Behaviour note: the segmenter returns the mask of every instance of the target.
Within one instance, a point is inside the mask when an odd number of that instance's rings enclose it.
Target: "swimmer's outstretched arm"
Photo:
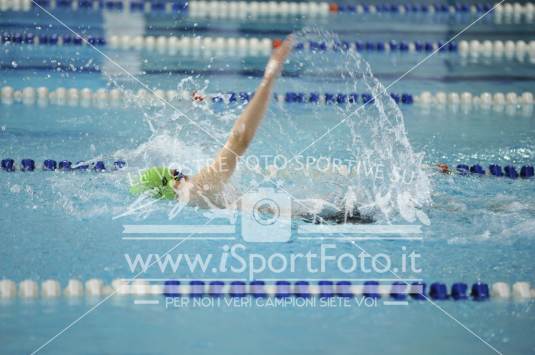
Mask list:
[[[263,79],[256,91],[252,99],[235,123],[231,131],[226,143],[216,156],[212,164],[204,168],[196,175],[191,177],[190,180],[193,185],[205,191],[207,186],[214,192],[220,188],[232,175],[236,167],[239,157],[243,155],[253,139],[256,132],[267,110],[273,86],[282,69],[283,64],[291,51],[292,47],[292,40],[290,36],[282,43],[280,47],[274,50],[266,67]]]

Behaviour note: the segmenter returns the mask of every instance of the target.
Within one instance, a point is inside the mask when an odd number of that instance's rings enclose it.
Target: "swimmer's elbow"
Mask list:
[[[229,150],[233,154],[240,156],[243,154],[252,141],[253,135],[248,133],[247,131],[239,132],[233,131],[226,144],[225,149]]]

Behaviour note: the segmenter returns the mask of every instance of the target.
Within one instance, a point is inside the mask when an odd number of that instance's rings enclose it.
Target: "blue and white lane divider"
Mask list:
[[[89,297],[104,297],[114,293],[119,296],[208,297],[275,297],[279,298],[296,297],[358,297],[387,298],[395,300],[452,300],[459,301],[466,300],[483,301],[491,299],[500,300],[529,300],[535,297],[535,291],[528,282],[517,282],[511,285],[504,282],[497,282],[490,285],[483,282],[476,282],[471,285],[461,282],[454,283],[450,286],[441,282],[430,283],[398,281],[387,284],[371,280],[357,284],[350,281],[321,281],[317,282],[301,281],[292,282],[288,281],[265,282],[260,280],[248,282],[242,281],[195,280],[187,281],[174,280],[162,281],[156,283],[145,280],[136,280],[116,279],[108,286],[100,279],[93,278],[84,282],[72,278],[64,288],[57,280],[49,279],[39,283],[29,279],[17,283],[8,279],[0,280],[0,299],[12,299],[19,298],[26,299],[66,297],[70,298]]]
[[[443,92],[441,91],[434,93],[428,91],[424,91],[414,97],[415,103],[424,106],[475,106],[485,108],[504,106],[517,106],[530,107],[535,104],[534,95],[530,92],[524,92],[520,94],[513,92],[506,92],[508,93],[498,92],[493,93],[485,92],[478,95],[467,92]]]
[[[113,162],[113,166],[109,167],[106,167],[105,162],[101,160],[86,162],[88,161],[80,161],[76,163],[66,160],[57,161],[52,159],[46,159],[40,164],[36,164],[35,160],[26,158],[21,160],[19,164],[16,163],[14,159],[9,158],[1,159],[0,166],[2,171],[9,172],[22,171],[20,172],[46,171],[80,171],[82,172],[87,171],[102,172],[119,170],[127,166],[126,162],[123,160],[117,160]]]
[[[112,35],[108,37],[90,36],[84,37],[85,42],[82,38],[72,35],[21,33],[3,32],[0,38],[2,44],[20,45],[73,46],[84,46],[88,43],[95,46],[126,50],[143,50],[151,52],[174,54],[181,53],[193,55],[198,54],[208,55],[215,54],[238,56],[268,56],[273,48],[279,46],[282,40],[266,38],[187,36],[180,37],[174,36],[146,36]],[[295,44],[295,51],[308,51],[313,53],[334,52],[371,52],[380,54],[397,53],[430,53],[440,48],[439,53],[456,53],[462,57],[517,60],[521,62],[527,61],[535,64],[535,41],[528,42],[521,40],[516,41],[486,40],[479,41],[474,39],[469,41],[450,42],[445,46],[445,42],[392,40],[388,41],[365,41],[361,40],[353,41],[343,40],[333,43],[328,43],[320,41],[311,41],[299,42]]]
[[[488,166],[488,171],[479,164],[470,165],[464,164],[458,164],[454,170],[451,170],[447,164],[438,164],[439,171],[446,174],[455,174],[463,176],[483,176],[485,175],[497,177],[504,177],[514,179],[520,178],[529,179],[534,177],[534,167],[531,165],[522,165],[519,170],[514,165],[505,165],[502,170],[502,166],[497,164],[492,164]]]
[[[443,2],[432,4],[406,3],[393,3],[389,2],[374,4],[358,3],[354,4],[319,2],[273,1],[188,1],[149,1],[133,0],[129,1],[113,0],[36,0],[38,5],[49,10],[61,9],[99,11],[100,10],[150,13],[187,14],[192,17],[208,18],[244,18],[267,17],[325,17],[330,15],[341,14],[371,15],[376,14],[403,15],[445,15],[458,17],[460,15],[480,15],[492,9],[493,3],[460,3],[454,4]],[[490,15],[494,17],[495,22],[532,23],[535,13],[535,6],[530,2],[513,4],[507,3],[498,5]],[[0,5],[0,11],[29,11],[34,8],[39,8],[30,0],[1,0]]]
[[[142,89],[135,92],[116,89],[102,89],[93,90],[86,88],[81,89],[60,87],[54,90],[43,87],[27,87],[20,90],[16,90],[10,86],[0,87],[0,102],[5,104],[20,103],[29,105],[38,104],[52,104],[74,106],[100,106],[124,104],[130,102],[146,105],[163,105],[161,98],[170,101],[188,101],[222,103],[228,104],[237,103],[247,103],[252,97],[255,92],[237,92],[215,93],[211,94],[198,92],[156,89],[152,92]],[[372,93],[351,93],[288,92],[284,93],[274,93],[274,101],[288,103],[337,104],[354,104],[365,103],[373,100]],[[414,95],[407,93],[390,93],[391,97],[398,103],[410,105],[414,103]]]
[[[50,104],[59,105],[103,108],[108,107],[121,107],[138,105],[151,106],[158,106],[163,105],[162,98],[170,102],[181,101],[211,102],[228,104],[248,102],[255,93],[249,92],[208,93],[185,91],[156,89],[152,92],[142,89],[135,92],[127,90],[101,88],[96,90],[59,87],[53,90],[46,87],[26,87],[22,89],[15,89],[10,86],[0,87],[0,103],[4,104],[21,103],[28,105],[38,104],[42,106]],[[515,108],[531,108],[535,104],[534,95],[530,92],[524,92],[519,94],[512,92],[504,93],[500,92],[475,94],[468,92],[439,92],[433,93],[425,91],[419,94],[401,93],[389,93],[393,100],[398,104],[409,105],[413,104],[430,107],[441,107],[492,108],[508,107]],[[306,92],[293,92],[275,93],[274,100],[279,103],[298,104],[362,104],[373,101],[372,93]]]
[[[273,17],[299,16],[306,17],[323,17],[336,14],[371,15],[415,15],[419,16],[428,15],[451,16],[456,19],[463,15],[481,15],[491,10],[495,4],[487,3],[459,3],[455,4],[445,3],[426,4],[406,2],[393,3],[389,2],[376,4],[356,3],[349,3],[279,2],[272,1],[266,2],[251,1],[246,3],[242,1],[198,1],[194,0],[189,2],[189,16],[200,18],[245,18],[264,17],[268,16]],[[533,23],[535,12],[535,7],[532,3],[528,2],[524,4],[519,3],[498,5],[488,16],[494,19],[494,23]]]
[[[187,12],[188,8],[188,1],[155,1],[133,0],[128,1],[122,0],[104,0],[36,0],[37,5],[30,0],[0,0],[0,11],[28,11],[42,7],[48,10],[62,9],[69,10],[77,10],[98,11],[102,10],[113,11],[120,11],[153,13],[169,13],[178,14]]]
[[[74,164],[70,161],[66,160],[57,161],[52,159],[46,159],[40,164],[36,164],[35,160],[26,158],[21,160],[18,164],[11,158],[5,158],[0,161],[0,167],[2,171],[9,172],[21,171],[22,172],[43,171],[89,171],[102,172],[119,170],[127,166],[127,162],[123,160],[117,160],[113,161],[113,166],[106,167],[105,162],[101,160],[97,160],[89,162],[84,161],[80,161]],[[454,170],[451,170],[447,164],[439,164],[438,168],[440,172],[448,174],[455,174],[463,176],[483,176],[485,175],[497,177],[505,177],[513,179],[521,178],[526,179],[534,178],[534,167],[531,165],[524,165],[518,168],[512,165],[507,165],[503,167],[497,164],[490,164],[487,171],[479,164],[470,165],[464,164],[458,164]]]

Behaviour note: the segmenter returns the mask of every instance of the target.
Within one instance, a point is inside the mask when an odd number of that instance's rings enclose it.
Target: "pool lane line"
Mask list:
[[[137,105],[158,107],[162,106],[157,97],[164,97],[170,102],[183,101],[190,101],[199,103],[228,104],[240,104],[249,102],[255,92],[239,91],[233,91],[210,93],[195,91],[154,89],[155,94],[143,89],[134,92],[130,90],[116,88],[110,89],[69,88],[61,87],[50,89],[46,87],[25,87],[21,89],[15,89],[9,85],[0,87],[0,103],[7,105],[17,103],[44,106],[49,104],[72,107],[119,108],[125,108]],[[423,91],[418,94],[392,92],[387,94],[396,103],[400,105],[410,105],[414,104],[427,107],[441,108],[450,107],[477,108],[483,110],[494,108],[507,107],[527,109],[532,107],[535,103],[534,94],[526,91],[521,93],[511,92],[483,92],[479,94],[470,92],[450,92],[438,91],[434,93],[427,91]],[[310,104],[341,105],[367,103],[373,101],[373,95],[369,93],[357,93],[329,91],[325,92],[311,92],[289,91],[273,94],[274,101],[280,104]]]
[[[470,288],[469,283],[455,282],[449,286],[441,281],[428,284],[421,279],[389,278],[324,278],[263,278],[252,281],[242,278],[145,278],[116,279],[108,286],[102,280],[94,278],[84,282],[74,279],[70,280],[64,289],[57,280],[50,279],[43,281],[40,286],[36,281],[27,279],[17,283],[7,279],[0,280],[0,300],[7,300],[19,298],[28,300],[40,298],[51,299],[62,297],[71,298],[86,298],[90,299],[126,296],[162,296],[201,297],[205,296],[256,297],[371,297],[387,301],[423,301],[427,299],[435,301],[465,301],[470,300],[477,301],[498,300],[528,301],[535,298],[535,289],[530,286],[529,282],[516,282],[511,285],[504,282],[496,282],[490,285],[480,281],[473,283]]]
[[[161,54],[177,55],[178,53],[194,56],[221,55],[245,57],[268,57],[273,49],[282,44],[282,39],[239,37],[181,36],[146,36],[112,35],[108,37],[93,36],[81,37],[70,35],[49,34],[37,35],[30,33],[13,33],[5,32],[0,35],[0,43],[7,45],[24,45],[64,47],[77,46],[87,47],[88,45],[116,50],[132,50],[154,52]],[[356,52],[354,53],[399,54],[426,54],[436,51],[441,54],[452,53],[464,58],[469,58],[473,61],[506,60],[535,64],[535,41],[513,40],[466,40],[445,42],[392,40],[388,41],[365,41],[360,39],[355,41],[347,40],[339,40],[331,42],[309,40],[295,43],[294,52],[306,51],[315,54]]]
[[[36,164],[35,160],[27,158],[22,159],[18,165],[13,158],[5,158],[0,161],[0,170],[9,173],[19,171],[24,173],[37,171],[60,172],[86,172],[90,170],[99,173],[114,172],[127,168],[127,162],[123,160],[115,160],[112,167],[106,167],[104,160],[95,160],[88,163],[81,161],[75,164],[68,160],[56,161],[52,159],[45,159],[41,165]],[[481,177],[485,176],[532,180],[535,176],[534,165],[522,165],[519,171],[515,165],[506,165],[502,168],[500,164],[488,164],[488,170],[478,163],[472,165],[464,164],[457,164],[455,168],[450,168],[448,164],[440,163],[435,166],[425,166],[425,168],[432,169],[437,172],[446,175]],[[369,233],[398,228],[398,233],[419,233],[420,226],[407,225],[393,226],[378,226],[356,225],[351,227],[345,226],[314,226],[301,226],[301,234],[308,233],[319,233],[326,229],[328,233],[335,233],[336,230],[351,229],[353,233]],[[175,225],[125,225],[124,233],[151,233],[155,234],[170,233],[180,233],[180,228],[189,228]],[[227,225],[204,226],[204,230],[220,229],[219,233],[232,233],[231,228],[235,228]],[[339,172],[344,176],[351,176],[350,167],[341,164],[340,168],[346,167]],[[195,225],[193,229],[202,227]]]
[[[276,18],[282,20],[300,18],[324,18],[344,14],[356,16],[367,16],[371,15],[380,18],[385,15],[389,18],[410,16],[438,18],[445,17],[451,19],[458,19],[462,16],[469,17],[488,11],[492,5],[484,2],[478,2],[470,4],[450,4],[443,2],[432,4],[404,3],[392,3],[388,2],[375,4],[356,3],[352,4],[333,2],[291,2],[227,1],[212,2],[206,1],[165,1],[161,2],[125,1],[59,0],[38,0],[39,6],[51,10],[64,10],[75,11],[80,10],[86,13],[98,13],[102,11],[186,16],[196,19],[232,19],[237,20],[263,18]],[[493,15],[495,24],[508,23],[532,23],[535,11],[533,3],[528,2],[524,4],[517,3],[501,5]],[[1,11],[20,11],[27,12],[38,7],[29,0],[12,0],[2,4]]]

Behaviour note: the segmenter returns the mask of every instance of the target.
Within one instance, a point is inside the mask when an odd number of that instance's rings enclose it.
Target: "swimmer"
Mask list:
[[[437,164],[437,167],[440,172],[446,174],[451,174],[451,172],[448,165],[444,163],[439,163],[441,164]]]
[[[216,155],[212,164],[201,169],[196,175],[186,176],[177,170],[164,167],[153,167],[144,172],[130,190],[135,195],[147,193],[156,198],[167,199],[175,199],[202,207],[224,207],[223,198],[220,194],[234,172],[240,157],[244,154],[251,143],[260,124],[267,110],[274,83],[281,72],[284,63],[291,51],[293,42],[291,37],[287,37],[273,52],[266,66],[263,78],[253,97],[234,125],[225,144]]]

